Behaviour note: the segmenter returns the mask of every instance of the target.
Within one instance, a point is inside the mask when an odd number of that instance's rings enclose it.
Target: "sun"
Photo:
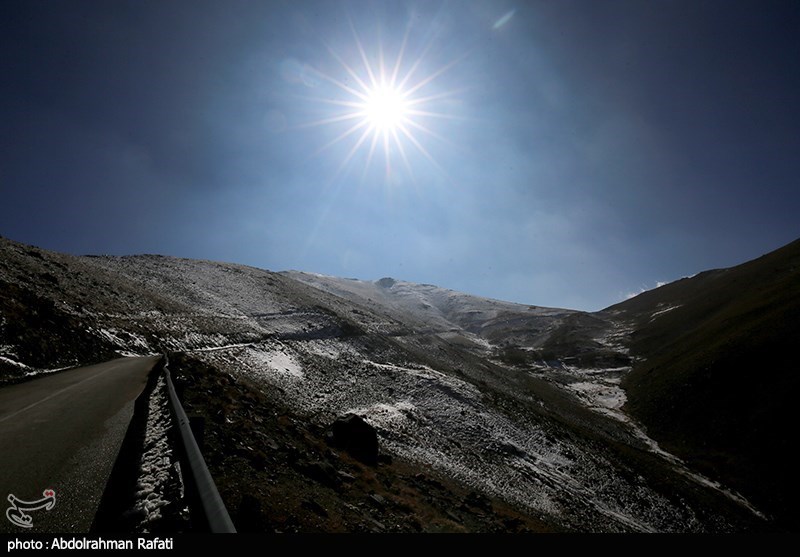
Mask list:
[[[395,134],[399,129],[403,129],[412,113],[411,104],[407,101],[406,96],[401,90],[386,83],[381,84],[369,90],[363,103],[363,115],[366,123],[376,131],[391,134]]]
[[[453,95],[454,91],[444,91],[431,84],[455,64],[455,60],[433,71],[426,71],[425,56],[432,45],[424,45],[419,56],[409,57],[406,52],[409,47],[409,27],[405,34],[396,56],[392,61],[385,56],[383,44],[379,42],[366,49],[353,27],[356,57],[352,60],[344,60],[331,46],[327,47],[329,54],[339,63],[340,71],[333,73],[316,70],[316,76],[334,86],[329,97],[310,99],[335,107],[329,117],[306,124],[306,126],[331,125],[344,126],[343,131],[317,151],[318,153],[336,144],[349,142],[351,146],[339,167],[340,173],[359,151],[366,154],[365,172],[376,157],[376,153],[383,152],[386,176],[391,175],[394,161],[401,161],[412,176],[412,154],[418,153],[438,167],[437,163],[423,144],[423,138],[445,139],[431,128],[435,119],[451,117],[435,109],[436,102]]]

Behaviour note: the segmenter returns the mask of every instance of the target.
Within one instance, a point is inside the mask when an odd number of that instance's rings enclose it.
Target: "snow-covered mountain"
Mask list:
[[[491,329],[493,324],[518,319],[544,318],[549,323],[552,318],[578,313],[570,310],[529,306],[475,296],[427,284],[417,284],[386,277],[375,281],[365,281],[354,279],[346,279],[296,271],[289,271],[282,274],[325,291],[361,304],[372,304],[384,312],[390,312],[409,322],[417,322],[421,328],[438,332],[463,330],[487,336],[487,329]]]
[[[235,518],[257,530],[416,530],[733,531],[770,529],[773,522],[746,498],[698,473],[661,448],[626,410],[623,382],[650,352],[638,349],[637,336],[645,321],[667,313],[668,300],[646,310],[631,305],[594,313],[514,304],[387,278],[372,282],[295,272],[276,273],[239,265],[156,256],[72,257],[0,239],[0,377],[11,382],[47,370],[128,354],[169,353],[188,408],[207,417],[209,465]],[[387,460],[375,469],[365,468],[325,445],[326,428],[340,415],[357,413],[376,429]]]
[[[620,336],[619,327],[613,322],[596,314],[573,310],[519,304],[476,296],[427,284],[417,284],[386,277],[375,281],[348,279],[295,271],[280,273],[298,281],[372,309],[378,313],[390,315],[421,334],[434,334],[442,338],[467,346],[475,344],[494,353],[509,347],[528,354],[522,359],[534,360],[571,361],[579,357],[585,363],[592,359],[618,359],[618,362],[627,362],[624,349],[614,339]]]

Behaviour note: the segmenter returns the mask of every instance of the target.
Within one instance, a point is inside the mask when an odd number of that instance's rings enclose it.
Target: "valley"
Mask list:
[[[235,523],[242,531],[397,531],[750,532],[796,530],[796,517],[774,493],[789,478],[780,468],[769,482],[747,477],[753,455],[745,450],[735,466],[705,465],[687,415],[675,409],[683,430],[669,430],[669,411],[660,395],[674,389],[663,370],[689,337],[670,338],[710,313],[694,305],[709,298],[705,275],[672,283],[597,313],[508,303],[389,278],[371,282],[290,271],[278,273],[239,265],[150,255],[74,257],[0,239],[0,381],[11,384],[57,369],[126,356],[167,354],[188,413],[206,418],[206,460]],[[797,282],[797,242],[770,261],[790,275],[765,299],[757,292],[723,298],[749,299],[747,309],[783,332],[772,339],[776,355],[796,336],[794,306],[781,303]],[[375,467],[359,462],[326,441],[331,423],[348,413],[360,416],[377,431],[381,455]],[[730,445],[719,444],[715,455],[737,458]],[[769,410],[759,409],[761,423],[770,423]],[[760,307],[784,307],[777,317]],[[768,440],[785,439],[778,430]]]

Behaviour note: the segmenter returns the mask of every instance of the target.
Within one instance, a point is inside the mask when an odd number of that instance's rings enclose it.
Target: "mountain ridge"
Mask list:
[[[691,309],[692,300],[708,300],[703,284],[738,273],[710,270],[593,313],[504,302],[389,278],[367,281],[164,256],[67,256],[0,238],[0,377],[16,381],[40,370],[123,354],[170,352],[184,385],[213,390],[221,382],[278,409],[304,426],[295,444],[322,434],[325,423],[344,412],[355,412],[377,428],[382,443],[398,462],[437,471],[442,482],[454,481],[541,520],[535,528],[587,531],[740,531],[796,528],[792,513],[773,493],[789,479],[782,467],[770,485],[694,460],[689,449],[701,439],[679,430],[684,446],[669,441],[669,433],[652,426],[652,414],[663,420],[660,389],[641,379],[644,364],[658,364],[660,342],[693,318],[702,329],[703,308]],[[228,447],[225,437],[241,438],[223,422],[215,428],[217,471],[231,487],[227,497],[238,506],[247,481],[261,476],[247,464],[248,449]],[[310,456],[281,462],[291,477],[271,495],[288,498],[284,510],[308,526],[321,520],[290,503],[289,486],[323,497],[307,478]],[[657,447],[662,444],[714,480],[721,480],[779,518],[764,523],[733,495],[708,483]],[[213,402],[188,391],[198,412],[209,412]],[[343,513],[341,494],[324,499]],[[226,462],[240,471],[240,478],[225,473]],[[689,511],[674,503],[676,496],[690,502]],[[272,449],[261,447],[258,453],[271,462]],[[729,455],[752,460],[753,454],[735,451]],[[315,455],[338,467],[338,457]],[[489,526],[471,514],[475,529]],[[246,407],[230,406],[230,412],[248,412]],[[280,520],[263,508],[259,516]],[[751,298],[760,299],[750,280]],[[415,479],[403,485],[416,491]],[[774,466],[775,454],[763,466]],[[205,370],[194,378],[191,369]]]

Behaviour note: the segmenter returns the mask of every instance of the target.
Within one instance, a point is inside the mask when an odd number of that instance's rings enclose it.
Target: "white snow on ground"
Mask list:
[[[306,306],[299,307],[283,277],[247,267],[145,256],[127,259],[111,258],[98,260],[96,264],[124,274],[179,305],[181,313],[170,314],[170,304],[164,304],[164,312],[141,316],[141,325],[122,311],[120,321],[134,324],[155,345],[194,352],[198,358],[278,387],[297,412],[329,417],[354,409],[379,429],[381,445],[391,452],[450,473],[480,488],[539,511],[573,516],[582,525],[572,509],[592,507],[607,517],[587,528],[649,530],[685,529],[691,522],[691,512],[659,496],[642,481],[624,476],[598,452],[524,415],[515,415],[513,408],[496,408],[496,402],[472,384],[431,368],[380,354],[343,339],[320,339],[337,320]],[[470,341],[479,351],[493,347],[487,341],[463,330],[474,324],[507,317],[546,316],[556,318],[566,310],[531,307],[468,296],[428,285],[415,285],[401,281],[373,283],[307,275],[304,281],[360,302],[359,309],[381,306],[412,317],[408,329],[422,331],[433,329],[456,342]],[[582,369],[567,365],[552,372],[560,374],[559,384],[586,402],[594,410],[630,424],[621,408],[625,399],[619,383],[627,368]],[[631,332],[622,325],[599,332],[599,343],[626,355],[625,338]],[[387,331],[393,332],[397,325],[357,311],[359,325],[372,333],[385,323]],[[262,340],[273,335],[294,340]],[[174,281],[176,275],[190,277],[185,281]]]
[[[589,409],[613,418],[625,424],[632,435],[644,443],[653,453],[657,454],[672,464],[677,471],[702,485],[713,489],[746,508],[759,517],[766,518],[747,499],[718,483],[689,469],[683,461],[660,447],[657,442],[648,436],[643,427],[629,416],[623,409],[626,399],[625,391],[619,386],[622,376],[629,371],[630,367],[602,369],[573,367],[562,363],[559,370],[572,374],[576,381],[562,385],[578,396]]]
[[[614,368],[606,370],[566,368],[570,371],[584,373],[592,377],[593,381],[580,381],[567,384],[567,388],[575,392],[587,405],[591,409],[614,418],[626,424],[632,435],[644,443],[653,453],[657,454],[672,464],[677,471],[702,485],[713,489],[723,494],[730,499],[743,506],[761,518],[766,518],[747,499],[735,492],[728,489],[719,483],[689,469],[682,460],[661,448],[656,441],[649,437],[642,426],[625,413],[622,408],[626,401],[625,391],[618,385],[621,379],[620,371],[627,372],[631,368]],[[608,377],[601,376],[603,372],[615,373],[619,375]]]
[[[678,468],[680,472],[701,484],[716,490],[735,502],[743,506],[757,516],[765,520],[768,518],[754,506],[744,497],[738,493],[727,488],[718,482],[711,480],[700,474],[691,471],[684,465]]]
[[[659,316],[678,308],[682,306],[680,304],[678,305],[669,306],[663,309],[657,311],[652,314],[651,316],[650,323],[654,320]]]
[[[252,346],[257,343],[248,342],[250,343],[245,343],[229,344],[225,345],[202,348],[198,348],[188,349],[184,352],[194,353],[205,352],[214,352],[227,350]]]
[[[0,356],[0,361],[1,361],[19,368],[24,369],[31,369],[30,367],[23,363],[7,357],[5,356]]]
[[[625,392],[620,385],[621,378],[632,369],[628,366],[608,368],[583,368],[571,365],[559,360],[555,368],[545,363],[538,365],[536,369],[544,373],[546,379],[551,379],[547,374],[552,370],[556,370],[561,381],[551,381],[554,385],[565,388],[577,396],[588,408],[597,412],[614,418],[622,422],[629,423],[630,419],[622,409],[627,399]]]
[[[464,331],[461,334],[476,344],[479,345],[486,350],[490,351],[494,349],[494,345],[489,341],[478,335]]]
[[[524,428],[484,406],[481,393],[475,386],[424,365],[402,366],[362,360],[363,364],[391,375],[394,385],[405,385],[403,399],[380,402],[345,409],[363,417],[380,431],[382,444],[390,451],[425,465],[432,466],[466,482],[539,511],[558,514],[561,508],[554,498],[555,492],[542,483],[541,478],[548,478],[551,486],[569,484],[580,487],[567,471],[574,463],[562,453],[562,446],[545,442],[545,432],[536,424],[527,424]],[[472,457],[464,453],[464,446],[479,451]],[[500,455],[500,459],[483,457],[478,454]],[[540,488],[532,489],[531,481]]]
[[[28,377],[53,373],[67,369],[68,369],[72,366],[67,366],[49,369],[40,369],[34,368],[16,360],[6,356],[0,356],[0,361],[14,366],[22,370],[27,370],[23,376]],[[6,352],[6,353],[10,355],[14,353]]]
[[[631,420],[629,420],[632,433],[649,447],[651,451],[660,456],[672,464],[678,472],[700,484],[715,490],[721,493],[731,500],[744,507],[757,516],[763,519],[768,518],[762,513],[743,496],[719,483],[689,469],[683,460],[661,448],[659,444],[653,439],[648,436],[644,428]]]
[[[182,301],[197,309],[197,316],[206,316],[245,319],[253,313],[276,313],[288,309],[289,305],[268,293],[272,279],[268,271],[240,265],[165,257],[138,256],[134,257],[104,257],[92,258],[92,264],[125,275],[134,282],[145,284],[150,292],[159,292],[171,299]],[[176,276],[188,277],[182,281],[175,281]]]
[[[245,354],[248,362],[253,366],[262,370],[269,370],[280,375],[288,376],[292,378],[301,379],[304,377],[303,371],[301,366],[293,356],[287,351],[291,350],[281,344],[279,348],[272,350],[268,350],[252,347],[246,347]]]
[[[31,367],[22,362],[16,360],[17,356],[17,352],[15,347],[11,345],[0,345],[0,362],[6,363],[22,370],[30,370],[24,375],[27,376],[47,372],[47,370],[38,370]],[[2,321],[0,321],[0,326],[2,326]]]
[[[44,375],[53,373],[69,369],[74,366],[64,366],[64,367],[48,369],[39,369],[27,368],[32,370],[27,372],[23,376],[28,377],[39,375]]]
[[[676,470],[700,484],[718,491],[763,519],[763,514],[754,507],[747,499],[718,483],[689,469],[682,460],[661,448],[656,441],[649,437],[642,425],[633,420],[623,409],[626,399],[625,391],[619,385],[623,376],[630,371],[631,367],[621,367],[604,369],[572,367],[562,362],[560,369],[572,375],[576,380],[565,385],[570,390],[576,394],[590,409],[625,423],[632,435],[641,441],[653,452],[673,464]],[[624,341],[625,337],[631,333],[631,327],[616,323],[614,329],[594,339],[605,346],[623,354],[630,353]],[[680,307],[680,305],[672,305],[654,312],[651,317],[651,321],[657,317]]]
[[[408,426],[417,409],[411,402],[404,400],[393,404],[387,403],[376,403],[368,407],[352,409],[349,411],[362,416],[375,425],[385,428],[402,429]]]
[[[5,344],[0,344],[0,353],[5,354],[11,356],[16,356],[17,354],[16,349],[13,345]],[[2,332],[1,329],[0,332]]]
[[[613,418],[625,424],[632,435],[644,443],[653,453],[657,454],[669,462],[682,474],[702,485],[718,491],[760,517],[765,518],[753,505],[742,496],[707,478],[691,470],[678,458],[662,449],[657,442],[648,436],[643,427],[630,417],[623,409],[626,399],[626,395],[620,384],[622,377],[630,371],[631,367],[599,368],[580,368],[560,361],[557,370],[561,381],[553,381],[553,384],[564,387],[576,395],[589,409]],[[624,345],[624,338],[631,332],[628,327],[617,324],[615,328],[596,338],[599,343],[622,354],[629,354],[628,348]],[[679,304],[661,309],[652,315],[652,319],[678,308]],[[547,378],[548,365],[537,366],[538,371],[544,371]],[[570,380],[564,380],[565,374]]]
[[[432,380],[447,385],[456,389],[463,395],[474,398],[480,398],[480,391],[473,385],[436,370],[426,365],[420,364],[401,366],[392,364],[379,363],[366,359],[361,361],[367,365],[382,369],[401,373],[423,379]]]
[[[348,343],[337,339],[316,339],[314,340],[304,341],[300,343],[304,349],[312,354],[334,360],[338,359],[345,355],[356,356],[357,352],[351,348]]]
[[[44,375],[64,370],[69,369],[69,366],[66,367],[50,369],[34,369],[26,373],[25,372],[25,377],[40,375]]]
[[[489,341],[479,335],[463,330],[457,331],[450,331],[438,333],[438,337],[449,342],[458,344],[460,346],[467,346],[473,350],[481,351],[488,355],[497,348]],[[521,348],[526,351],[529,348]]]
[[[162,374],[158,380],[149,401],[144,450],[141,458],[135,498],[134,510],[141,515],[137,528],[139,532],[147,533],[151,524],[162,518],[162,508],[171,503],[166,493],[176,470],[180,483],[180,494],[182,499],[183,491],[183,484],[179,463],[170,446],[168,432],[172,426],[172,422],[168,406],[168,397],[165,379]]]
[[[542,513],[553,514],[584,530],[639,531],[668,530],[687,523],[679,517],[685,512],[649,488],[644,481],[621,476],[610,461],[576,441],[565,439],[535,418],[512,411],[498,411],[493,402],[473,384],[424,364],[413,362],[385,363],[371,359],[376,356],[352,343],[337,359],[331,359],[327,343],[294,340],[285,342],[271,340],[263,344],[222,351],[195,353],[201,359],[281,388],[287,402],[304,414],[334,416],[349,412],[360,414],[377,429],[383,450],[450,475],[481,491]],[[578,509],[592,508],[590,521]],[[286,370],[302,373],[302,381]]]
[[[97,335],[106,340],[117,347],[125,349],[135,355],[139,355],[143,353],[150,353],[152,350],[145,339],[141,336],[135,333],[123,331],[111,328],[107,328],[92,329]]]
[[[569,384],[569,388],[575,391],[583,397],[588,399],[592,405],[597,405],[604,408],[615,410],[620,409],[626,401],[626,396],[624,391],[620,387],[593,382],[578,382]]]
[[[190,350],[194,347],[216,347],[224,344],[227,340],[222,334],[207,335],[192,331],[184,334],[183,336],[176,340],[184,346],[186,350]]]
[[[442,432],[443,415],[452,404],[444,400],[411,403],[401,400],[393,404],[381,403],[354,410],[381,430],[381,443],[391,451],[422,464],[442,470],[454,477],[484,490],[540,512],[561,515],[566,511],[561,502],[568,498],[571,506],[578,501],[634,531],[652,531],[656,528],[649,523],[646,516],[630,507],[630,503],[604,505],[602,501],[615,499],[607,494],[620,492],[620,482],[601,458],[582,456],[582,451],[569,444],[550,441],[546,431],[534,423],[528,423],[523,427],[475,402],[473,412],[463,409],[457,412],[455,419],[461,425],[454,427],[453,422]],[[665,517],[670,514],[667,502],[653,494],[646,500]],[[586,477],[587,463],[592,472]]]
[[[558,375],[563,380],[553,383],[558,386],[564,387],[574,394],[589,408],[597,412],[614,418],[627,424],[631,424],[630,419],[622,409],[627,399],[625,392],[620,385],[621,378],[631,370],[631,366],[621,366],[605,368],[594,368],[574,366],[564,361],[558,361]],[[617,322],[611,322],[612,327],[597,334],[593,339],[603,346],[622,355],[628,355],[629,351],[625,341],[632,331],[631,327]],[[544,363],[536,368],[545,373],[545,378],[549,378],[548,373],[549,365]],[[566,374],[568,381],[563,379]]]
[[[623,325],[617,322],[613,322],[613,328],[609,331],[607,331],[599,336],[595,337],[595,340],[604,346],[621,354],[629,354],[629,349],[625,343],[625,338],[632,333],[632,327]]]
[[[571,312],[563,309],[531,306],[471,295],[428,284],[419,284],[393,279],[374,281],[367,281],[334,277],[311,273],[289,271],[284,274],[321,290],[361,303],[370,304],[377,303],[381,305],[383,311],[388,310],[406,320],[411,319],[421,326],[445,331],[453,328],[462,329],[465,323],[483,320],[492,320],[506,314],[533,316],[552,316]]]

